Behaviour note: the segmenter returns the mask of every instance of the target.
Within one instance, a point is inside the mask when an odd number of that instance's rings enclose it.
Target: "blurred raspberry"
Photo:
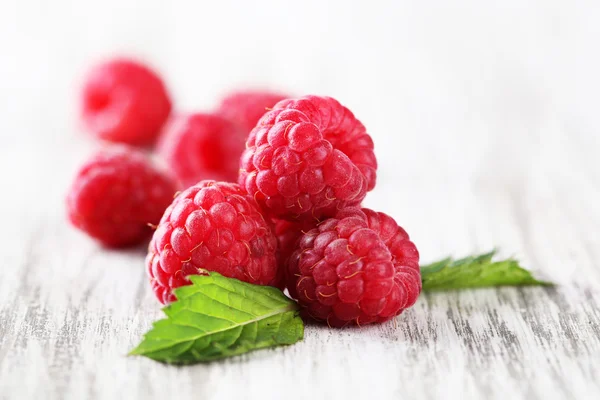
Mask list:
[[[167,119],[171,110],[171,101],[164,85],[157,73],[137,62],[125,59],[116,59],[95,66],[89,73],[84,83],[82,97],[81,112],[83,122],[87,129],[100,138],[105,140],[143,146],[152,144],[159,134],[161,128]]]
[[[166,303],[174,301],[173,289],[190,283],[186,276],[200,273],[199,269],[204,269],[254,284],[280,286],[282,274],[278,270],[276,260],[276,239],[269,224],[265,221],[256,203],[237,184],[211,181],[203,181],[179,194],[165,212],[150,244],[146,264],[153,290],[160,301]]]
[[[254,128],[261,117],[278,102],[288,97],[279,93],[264,91],[238,91],[231,93],[222,99],[218,112],[225,117],[238,124],[243,129],[245,136]]]
[[[277,247],[278,261],[280,265],[284,265],[296,248],[296,244],[299,238],[304,234],[315,227],[317,225],[315,221],[295,222],[284,220],[276,220],[273,221],[274,225],[274,232],[277,239]]]
[[[235,182],[239,169],[239,158],[245,147],[244,143],[246,136],[239,127],[225,118],[212,114],[196,113],[189,115],[176,116],[167,126],[159,141],[158,151],[161,156],[186,187],[195,184],[201,180],[210,179]]]
[[[373,150],[373,142],[365,128],[348,109],[330,97],[307,96],[296,100],[288,99],[277,103],[272,110],[265,114],[250,134],[246,144],[247,148],[242,156],[238,182],[256,199],[269,217],[294,221],[318,220],[334,215],[336,211],[349,206],[359,205],[369,191],[375,186],[377,162]]]
[[[107,246],[117,247],[137,244],[151,235],[151,229],[147,224],[157,224],[166,208],[171,202],[176,189],[172,178],[163,172],[155,168],[142,152],[122,146],[117,146],[99,152],[81,167],[69,191],[67,199],[67,208],[68,216],[72,224]]]
[[[389,216],[364,208],[349,208],[339,212],[335,218],[328,219],[302,236],[288,262],[286,273],[286,283],[291,296],[298,300],[306,315],[318,321],[325,321],[331,326],[342,326],[350,324],[362,325],[383,322],[392,318],[414,304],[421,290],[421,280],[419,266],[419,253],[406,232]]]

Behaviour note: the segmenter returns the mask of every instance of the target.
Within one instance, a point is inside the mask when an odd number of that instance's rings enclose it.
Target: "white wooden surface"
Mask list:
[[[323,398],[332,399],[363,398],[600,398],[600,166],[599,157],[600,13],[598,2],[521,1],[395,2],[339,2],[324,3],[246,2],[44,2],[1,2],[0,11],[0,170],[2,222],[0,232],[0,399],[102,399]],[[212,106],[220,94],[239,85],[267,86],[295,92],[333,95],[354,110],[373,134],[380,163],[380,180],[366,205],[393,214],[412,236],[426,262],[451,254],[458,256],[499,246],[504,255],[517,255],[526,266],[561,284],[556,288],[507,288],[423,295],[415,306],[395,321],[376,327],[339,331],[309,325],[304,341],[295,346],[258,352],[222,362],[179,368],[125,355],[160,314],[143,269],[144,248],[118,252],[105,251],[66,225],[62,198],[76,168],[98,144],[83,135],[75,124],[76,88],[83,69],[94,59],[114,52],[138,54],[157,66],[170,84],[180,110],[195,110]]]

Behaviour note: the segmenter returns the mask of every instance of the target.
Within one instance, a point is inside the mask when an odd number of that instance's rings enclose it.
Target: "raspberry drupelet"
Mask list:
[[[406,232],[390,217],[383,213],[364,208],[349,208],[339,212],[334,218],[327,219],[301,237],[294,252],[289,259],[286,271],[286,283],[291,296],[297,299],[306,316],[336,327],[352,324],[361,325],[384,322],[398,315],[405,309],[414,304],[421,290],[421,279],[419,267],[419,253]]]
[[[171,111],[171,102],[165,86],[157,73],[138,62],[126,59],[115,59],[95,66],[88,74],[83,85],[81,107],[81,114],[84,125],[92,133],[104,140],[142,146],[147,146],[153,144],[160,132]]]
[[[266,91],[252,90],[232,92],[223,98],[218,108],[218,113],[239,125],[243,131],[245,136],[254,128],[261,117],[278,102],[289,97],[280,93]]]
[[[153,166],[151,162],[142,152],[123,146],[115,146],[99,152],[81,167],[69,191],[67,198],[67,213],[72,224],[108,247],[118,247],[137,244],[150,236],[152,231],[148,224],[157,224],[166,208],[171,202],[177,188],[172,177]]]
[[[373,150],[373,142],[362,123],[355,118],[351,111],[332,98],[315,96],[307,96],[299,99],[284,100],[276,104],[273,109],[264,115],[249,135],[240,163],[239,184],[251,194],[263,208],[269,217],[294,221],[318,220],[334,215],[336,211],[349,206],[359,205],[369,191],[375,187],[377,163]]]
[[[239,158],[245,147],[246,133],[237,125],[225,118],[215,114],[196,113],[194,114],[177,116],[167,124],[158,144],[158,151],[161,156],[186,187],[205,179],[221,180],[235,182],[239,169]]]
[[[225,276],[255,284],[281,286],[282,274],[278,272],[276,260],[276,239],[269,224],[264,219],[252,197],[247,195],[237,184],[211,181],[202,181],[179,194],[165,212],[151,241],[146,261],[146,266],[154,293],[162,303],[169,303],[175,300],[173,289],[190,283],[186,276],[201,273],[201,270],[215,271]]]

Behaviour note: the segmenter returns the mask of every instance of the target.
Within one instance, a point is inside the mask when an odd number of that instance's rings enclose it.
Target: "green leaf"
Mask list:
[[[144,339],[130,354],[135,355],[142,355],[158,361],[176,364],[189,364],[214,360],[237,355],[258,349],[295,343],[303,338],[304,325],[297,311],[299,306],[275,287],[253,285],[212,272],[207,275],[190,276],[192,284],[174,290],[178,300],[163,309],[167,317],[154,323],[153,328],[145,334]]]
[[[488,253],[472,256],[457,260],[447,258],[422,267],[421,272],[424,291],[460,289],[482,287],[509,286],[542,285],[547,286],[553,283],[538,280],[528,271],[520,266],[517,260],[511,259],[491,261],[496,252],[495,250]]]

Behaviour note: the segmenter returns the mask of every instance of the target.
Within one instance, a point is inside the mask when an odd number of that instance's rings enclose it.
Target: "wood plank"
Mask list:
[[[161,313],[150,291],[143,268],[144,247],[126,251],[104,251],[66,225],[62,209],[63,194],[72,170],[86,150],[78,144],[63,144],[67,158],[34,147],[24,165],[35,159],[56,169],[39,170],[39,184],[18,187],[11,213],[5,216],[1,241],[8,244],[3,255],[4,276],[0,283],[0,398],[218,398],[230,396],[307,398],[318,394],[332,399],[359,396],[396,397],[408,393],[417,398],[461,397],[478,398],[600,398],[598,359],[600,355],[600,294],[594,259],[597,250],[584,241],[590,234],[598,214],[584,214],[557,190],[567,182],[544,179],[543,173],[510,190],[484,183],[469,190],[441,183],[433,188],[415,182],[413,188],[421,195],[410,198],[395,195],[393,182],[380,182],[383,189],[369,200],[373,207],[389,208],[392,201],[406,222],[426,261],[446,255],[452,247],[467,251],[485,250],[494,243],[525,260],[526,265],[564,283],[556,288],[505,288],[424,294],[415,306],[392,323],[361,329],[334,330],[309,325],[304,342],[291,347],[262,351],[216,363],[185,368],[169,367],[145,359],[124,356]],[[46,203],[36,201],[35,193],[44,193]],[[6,164],[19,161],[4,152]]]

